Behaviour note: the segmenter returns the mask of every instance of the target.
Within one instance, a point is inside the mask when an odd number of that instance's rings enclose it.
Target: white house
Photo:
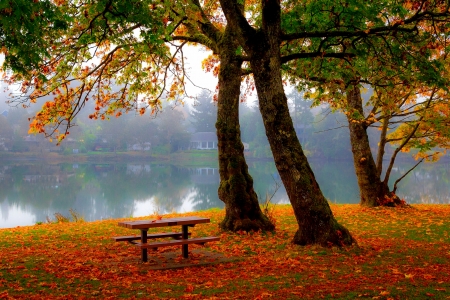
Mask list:
[[[146,142],[144,143],[139,143],[131,144],[127,145],[127,150],[130,151],[151,151],[151,144],[150,142]]]
[[[215,132],[198,132],[192,134],[190,142],[190,149],[217,149],[217,136]]]

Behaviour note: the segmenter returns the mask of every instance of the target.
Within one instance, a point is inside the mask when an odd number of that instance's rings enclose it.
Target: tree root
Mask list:
[[[254,220],[247,218],[243,219],[227,217],[218,225],[222,230],[235,232],[242,231],[250,232],[251,231],[272,231],[276,229],[273,223],[271,223],[269,219],[263,215],[260,217]]]
[[[412,207],[408,204],[407,204],[405,200],[399,198],[395,193],[391,192],[390,192],[386,195],[384,195],[384,197],[380,199],[379,197],[377,200],[377,206],[392,207]]]

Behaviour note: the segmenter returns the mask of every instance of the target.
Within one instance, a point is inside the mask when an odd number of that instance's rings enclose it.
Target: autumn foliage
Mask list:
[[[140,263],[139,251],[126,243],[115,243],[109,237],[120,235],[130,235],[132,231],[117,226],[117,220],[91,222],[46,224],[0,230],[0,299],[88,299],[96,297],[110,299],[123,298],[246,299],[300,299],[315,298],[410,299],[427,298],[444,299],[450,296],[450,245],[449,241],[450,225],[450,205],[416,205],[411,208],[396,209],[386,208],[367,209],[356,205],[332,205],[333,213],[340,222],[350,229],[358,242],[359,247],[345,248],[323,248],[315,246],[300,247],[290,243],[291,237],[298,228],[291,207],[283,205],[274,207],[273,214],[277,222],[277,233],[240,233],[236,234],[220,232],[217,225],[225,212],[216,210],[194,213],[211,219],[212,223],[194,227],[191,231],[194,236],[220,235],[221,241],[202,248],[206,252],[220,254],[231,260],[223,263],[169,270],[152,270],[152,258],[157,259],[162,254],[173,251],[180,255],[180,248],[165,248],[149,252],[150,263]],[[202,254],[192,254],[191,262],[195,265]],[[202,246],[193,246],[189,249],[197,250]]]

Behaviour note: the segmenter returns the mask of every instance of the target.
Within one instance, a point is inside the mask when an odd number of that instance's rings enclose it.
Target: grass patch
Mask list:
[[[109,238],[113,236],[139,234],[139,232],[117,226],[118,219],[92,222],[72,222],[80,216],[73,215],[71,221],[0,230],[0,298],[106,298],[227,298],[324,299],[420,299],[425,298],[450,299],[450,242],[449,238],[450,218],[450,205],[416,205],[411,209],[393,209],[389,208],[369,209],[354,205],[331,205],[336,218],[349,229],[358,241],[359,247],[344,248],[324,248],[317,246],[299,246],[289,243],[298,227],[290,205],[274,205],[271,214],[278,224],[276,233],[265,232],[236,234],[220,231],[218,225],[224,214],[224,210],[214,209],[182,215],[197,215],[211,218],[211,224],[201,224],[191,229],[193,236],[220,236],[221,242],[207,244],[205,250],[241,259],[232,262],[181,269],[156,271],[150,269],[151,263],[141,263],[139,250],[126,243],[116,243]],[[157,259],[159,252],[169,251],[163,248],[155,252],[149,251],[149,258]],[[159,233],[168,228],[151,230]],[[171,213],[163,218],[179,216]],[[201,246],[191,246],[195,249]]]

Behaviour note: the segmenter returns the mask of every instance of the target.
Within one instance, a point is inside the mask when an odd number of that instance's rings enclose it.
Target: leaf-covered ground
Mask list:
[[[218,223],[223,217],[223,211],[216,210],[184,214],[210,217],[213,223],[198,225],[191,230],[193,236],[219,236],[221,241],[206,246],[205,250],[224,254],[238,259],[232,262],[180,269],[155,271],[150,269],[151,263],[140,263],[140,251],[127,243],[116,243],[109,237],[139,233],[128,229],[117,227],[117,220],[82,223],[47,224],[0,230],[0,299],[46,299],[133,298],[244,299],[297,299],[301,298],[352,299],[450,299],[450,205],[416,205],[411,208],[398,209],[388,208],[368,209],[355,205],[333,205],[332,209],[339,221],[348,227],[360,245],[347,249],[294,246],[290,242],[297,226],[290,205],[274,206],[273,213],[277,221],[277,233],[234,234],[219,232]],[[161,248],[160,252],[178,250]],[[149,250],[149,256],[158,255]]]

